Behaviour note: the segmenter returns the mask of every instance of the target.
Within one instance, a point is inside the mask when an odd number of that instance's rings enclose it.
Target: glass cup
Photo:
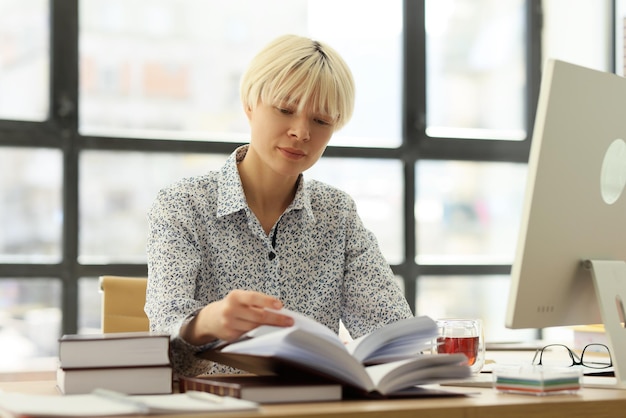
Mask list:
[[[462,353],[467,356],[469,365],[472,373],[477,373],[481,371],[483,367],[485,359],[485,347],[482,323],[481,319],[461,319],[454,318],[450,319],[443,319],[437,320],[438,332],[437,344],[434,350],[438,353],[444,353],[448,354],[457,353]]]

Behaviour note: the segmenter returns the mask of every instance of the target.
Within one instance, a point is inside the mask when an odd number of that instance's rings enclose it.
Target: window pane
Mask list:
[[[58,349],[58,339],[61,333],[61,285],[60,281],[47,278],[39,279],[0,279],[0,345],[2,352],[0,359],[0,369],[8,369],[12,368],[28,370],[41,367],[42,358],[35,362],[35,358],[45,357],[49,359],[44,368],[48,369],[52,366],[56,367],[56,357]]]
[[[158,153],[89,151],[82,154],[80,160],[80,237],[79,259],[81,263],[146,262],[147,213],[159,190],[163,187],[188,176],[203,174],[209,170],[220,168],[228,156],[224,155],[162,154]]]
[[[506,309],[507,298],[500,295],[508,295],[510,283],[509,276],[464,276],[420,276],[417,283],[416,315],[429,315],[434,319],[456,317],[473,317],[482,319],[486,342],[527,341],[536,339],[535,330],[512,330],[505,327],[504,321]]]
[[[333,139],[332,145],[395,147],[401,143],[402,0],[310,0],[234,0],[226,2],[217,0],[156,1],[152,0],[90,0],[80,2],[80,130],[86,134],[191,139],[209,139],[219,141],[247,141],[249,128],[239,100],[239,80],[250,59],[264,45],[279,34],[290,33],[313,36],[327,42],[340,52],[352,68],[357,85],[357,103],[352,122]],[[350,30],[346,30],[346,18],[355,16],[359,19],[351,19]]]
[[[447,161],[437,161],[423,160],[416,165],[417,181],[416,210],[417,261],[421,264],[471,263],[504,264],[512,263],[517,240],[526,178],[526,164]]]
[[[49,12],[47,0],[0,0],[0,119],[7,119],[41,121],[47,118],[48,110],[49,72]]]
[[[427,50],[426,54],[427,70],[427,134],[432,137],[452,137],[521,140],[526,138],[525,125],[525,90],[526,86],[524,29],[525,23],[524,0],[426,0],[426,11]]]
[[[51,263],[59,261],[61,256],[62,200],[62,157],[60,151],[45,149],[28,149],[3,147],[0,153],[0,262],[14,262]]]
[[[402,165],[400,161],[386,160],[364,159],[323,158],[305,174],[307,178],[312,178],[332,185],[350,194],[355,200],[359,214],[365,226],[375,234],[382,251],[388,262],[392,264],[401,263],[404,259],[403,197]]]
[[[101,316],[102,312],[102,294],[100,290],[98,278],[80,278],[78,283],[79,295],[78,320],[78,332],[82,334],[89,334],[102,332]]]

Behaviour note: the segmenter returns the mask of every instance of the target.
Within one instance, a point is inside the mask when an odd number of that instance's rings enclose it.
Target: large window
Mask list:
[[[49,16],[47,2],[43,0],[31,0],[27,5],[17,0],[1,0],[0,5],[0,119],[7,119],[37,121],[41,121],[46,118],[48,111],[49,71],[50,58],[49,41],[50,35],[48,21]]]
[[[374,232],[415,313],[434,316],[479,316],[487,319],[487,340],[525,339],[530,332],[505,330],[502,295],[507,289],[524,186],[525,165],[539,79],[539,0],[338,0],[66,0],[38,1],[0,0],[0,281],[0,346],[25,357],[54,355],[60,333],[95,332],[100,328],[98,276],[105,274],[146,276],[146,214],[158,190],[171,182],[219,167],[234,148],[247,141],[248,129],[238,96],[239,77],[248,61],[260,47],[279,34],[290,32],[320,38],[336,48],[351,66],[357,83],[356,111],[350,124],[334,136],[322,160],[305,174],[344,189],[354,197],[365,224]]]
[[[283,33],[295,33],[313,36],[329,42],[341,53],[353,70],[359,90],[353,122],[334,140],[333,145],[397,147],[401,142],[402,1],[398,0],[380,1],[344,0],[340,2],[329,0],[304,1],[282,0],[261,1],[241,0],[225,1],[213,0],[158,1],[91,0],[80,2],[80,90],[79,127],[82,134],[195,139],[229,142],[246,141],[248,128],[238,95],[239,80],[243,70],[254,54],[271,39]],[[344,30],[346,17],[350,17],[350,30]]]
[[[527,136],[525,108],[528,78],[526,73],[525,36],[527,32],[527,23],[524,0],[493,1],[489,0],[455,0],[447,1],[427,0],[426,5],[426,29],[427,125],[426,134],[432,137],[448,137],[509,140],[524,140]]]

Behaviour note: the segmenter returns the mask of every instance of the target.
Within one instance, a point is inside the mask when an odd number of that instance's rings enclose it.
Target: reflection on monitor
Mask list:
[[[626,79],[613,74],[600,72],[557,60],[548,60],[543,75],[528,166],[527,187],[517,250],[512,270],[511,291],[507,307],[506,326],[510,328],[534,328],[599,323],[603,322],[590,269],[582,265],[584,260],[626,261],[626,195],[623,191],[626,178]],[[622,283],[623,276],[614,279]]]

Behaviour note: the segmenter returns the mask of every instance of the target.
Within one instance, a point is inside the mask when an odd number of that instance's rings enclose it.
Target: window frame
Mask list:
[[[41,277],[60,279],[62,283],[62,333],[76,333],[78,328],[79,278],[105,275],[146,276],[147,264],[82,264],[78,262],[79,239],[79,160],[82,152],[88,150],[108,150],[152,152],[229,154],[242,143],[237,143],[89,136],[82,136],[78,130],[78,113],[79,105],[78,77],[79,0],[50,0],[50,89],[48,118],[42,122],[28,122],[0,120],[0,147],[55,148],[63,153],[63,193],[62,260],[54,264],[0,264],[0,279],[33,279]],[[325,157],[392,159],[401,161],[403,165],[404,197],[403,212],[405,229],[404,244],[404,262],[392,265],[393,272],[403,279],[406,298],[414,312],[418,280],[421,275],[450,276],[510,275],[511,265],[488,264],[455,265],[420,265],[416,263],[416,221],[414,216],[416,181],[415,163],[421,159],[478,161],[483,162],[527,162],[541,75],[541,27],[542,21],[541,0],[526,0],[526,60],[527,88],[525,109],[527,138],[521,141],[473,140],[450,138],[429,138],[426,134],[426,71],[425,0],[404,0],[403,5],[403,70],[404,95],[402,99],[402,145],[395,149],[328,146]]]

